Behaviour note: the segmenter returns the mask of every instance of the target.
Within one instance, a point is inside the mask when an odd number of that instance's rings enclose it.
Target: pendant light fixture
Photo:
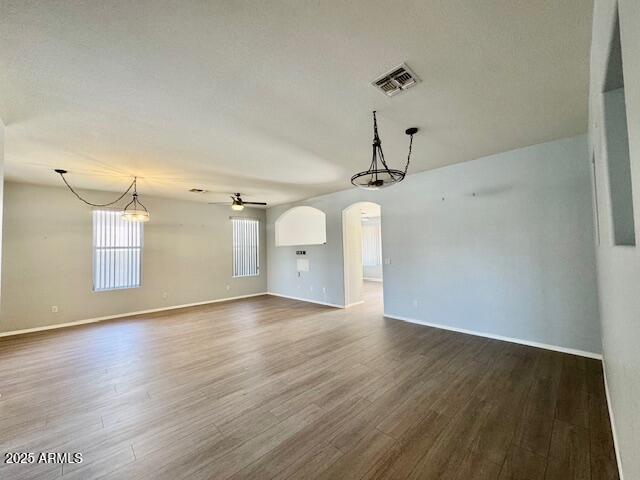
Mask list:
[[[134,177],[133,187],[134,191],[132,195],[132,199],[125,207],[122,213],[122,219],[133,222],[148,222],[150,218],[149,213],[146,207],[138,200],[137,187],[137,177]]]
[[[365,171],[359,172],[351,177],[351,183],[357,187],[369,190],[376,190],[398,183],[404,179],[408,170],[412,149],[413,135],[419,130],[414,127],[408,129],[404,132],[410,136],[409,151],[408,150],[407,162],[403,171],[389,168],[385,161],[378,132],[377,125],[376,111],[373,111],[374,134],[372,148],[372,159],[369,168]]]
[[[148,210],[138,199],[137,188],[137,177],[135,177],[127,189],[115,200],[111,202],[100,204],[90,202],[78,194],[75,190],[67,181],[64,175],[68,173],[65,169],[55,169],[54,171],[59,174],[70,191],[80,200],[84,203],[93,207],[108,207],[117,203],[121,200],[133,189],[132,200],[123,208],[122,217],[125,220],[135,222],[145,222],[149,221],[150,217]]]

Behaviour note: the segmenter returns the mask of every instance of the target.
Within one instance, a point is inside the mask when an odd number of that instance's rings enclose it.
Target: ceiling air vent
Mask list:
[[[372,85],[386,95],[390,97],[395,95],[413,86],[420,81],[419,79],[406,64],[401,64],[393,69],[389,72],[382,75],[375,80]]]

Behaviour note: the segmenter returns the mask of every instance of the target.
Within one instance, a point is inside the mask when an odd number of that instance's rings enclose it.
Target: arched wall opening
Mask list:
[[[363,303],[369,295],[382,296],[382,262],[381,205],[371,202],[357,202],[344,209],[342,213],[343,237],[344,305],[348,307]],[[372,282],[369,288],[365,289],[365,283]]]

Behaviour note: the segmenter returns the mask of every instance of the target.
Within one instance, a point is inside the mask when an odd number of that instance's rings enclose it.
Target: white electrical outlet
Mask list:
[[[167,292],[163,292],[162,297],[163,299],[167,299],[168,298],[168,294]]]
[[[58,306],[51,306],[51,312],[54,313],[58,313]]]
[[[313,285],[310,285],[309,289],[311,290],[309,291],[313,291]]]
[[[418,307],[418,301],[419,300],[415,299],[413,301],[413,307],[416,308]]]
[[[229,291],[230,290],[230,286],[228,283],[226,286],[226,290]]]

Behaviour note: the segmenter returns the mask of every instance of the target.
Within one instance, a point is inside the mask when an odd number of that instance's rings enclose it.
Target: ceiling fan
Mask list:
[[[242,211],[246,205],[267,205],[267,202],[250,202],[242,200],[241,193],[235,193],[230,196],[231,200],[232,198],[231,208],[236,211]],[[209,202],[209,204],[225,205],[229,202]]]

